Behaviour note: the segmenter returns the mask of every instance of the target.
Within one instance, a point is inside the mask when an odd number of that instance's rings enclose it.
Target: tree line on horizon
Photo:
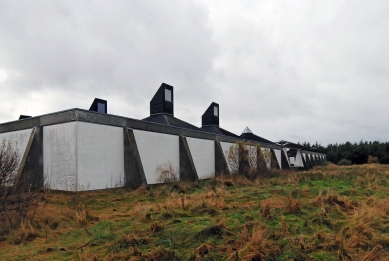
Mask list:
[[[318,152],[326,154],[327,160],[335,164],[339,164],[346,161],[350,161],[352,165],[353,164],[362,164],[371,163],[371,159],[377,159],[379,163],[384,164],[389,164],[389,142],[381,142],[377,141],[369,142],[361,140],[359,143],[352,143],[348,141],[344,143],[327,144],[327,146],[323,146],[317,143],[311,145],[309,142],[299,143],[308,149],[316,148]]]

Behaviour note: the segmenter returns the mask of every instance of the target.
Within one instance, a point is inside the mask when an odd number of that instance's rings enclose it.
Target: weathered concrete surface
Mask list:
[[[33,189],[31,190],[39,189],[43,187],[44,178],[43,171],[43,132],[42,127],[36,127],[32,129],[31,135],[22,158],[20,165],[19,170],[15,179],[16,188],[19,190],[22,189]]]
[[[193,160],[197,173],[199,179],[207,179],[215,177],[215,146],[213,140],[199,139],[196,138],[186,137]]]
[[[179,178],[180,157],[179,154],[179,136],[159,133],[153,132],[137,130],[133,129],[134,135],[142,163],[146,179],[148,184],[154,184],[161,183],[161,173],[167,171]]]
[[[187,181],[197,181],[198,177],[197,173],[191,153],[189,147],[188,143],[185,137],[180,136],[179,139],[179,145],[180,165],[180,180]]]
[[[282,167],[279,164],[279,162],[277,158],[276,153],[274,149],[271,149],[271,169],[279,169]]]
[[[78,183],[77,158],[77,122],[70,122],[66,123],[58,124],[43,127],[43,159],[45,184],[52,189],[58,190],[75,191],[77,188]]]
[[[285,151],[281,150],[281,165],[282,169],[287,169],[289,170],[290,168],[287,157],[286,158]]]
[[[229,174],[229,168],[221,145],[220,142],[216,141],[215,142],[215,175],[217,176],[223,174]]]
[[[77,122],[77,172],[78,176],[77,185],[77,190],[90,190],[110,188],[123,187],[124,181],[123,132],[123,128],[105,125],[81,122]]]
[[[136,142],[133,130],[132,129],[128,129],[125,127],[123,128],[124,148],[124,169],[125,173],[124,178],[124,186],[128,188],[135,189],[142,185],[146,185],[147,183],[142,163]]]

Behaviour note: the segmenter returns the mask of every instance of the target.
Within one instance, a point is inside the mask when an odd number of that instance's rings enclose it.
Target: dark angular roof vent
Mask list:
[[[201,129],[191,124],[174,117],[173,112],[174,106],[173,86],[167,84],[163,83],[159,88],[150,102],[150,116],[142,120],[144,121],[151,122],[168,126],[199,131],[201,131]]]
[[[19,120],[30,118],[33,116],[24,115],[20,115]]]
[[[163,113],[169,114],[173,116],[174,116],[174,103],[173,86],[167,85],[169,84],[162,83],[162,84],[150,102],[150,115],[154,114]]]
[[[238,139],[239,136],[224,129],[219,126],[219,119],[220,115],[219,104],[212,102],[205,112],[202,116],[202,125],[201,129],[205,132],[221,135],[234,137]]]
[[[89,111],[92,111],[104,114],[107,114],[107,101],[102,99],[96,98],[95,98],[91,106],[90,105]]]
[[[202,116],[202,126],[212,125],[219,126],[219,104],[212,102],[211,104]]]

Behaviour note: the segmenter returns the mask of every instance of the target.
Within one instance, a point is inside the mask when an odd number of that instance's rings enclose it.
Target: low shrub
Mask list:
[[[378,157],[374,157],[370,155],[368,157],[368,164],[379,164],[379,162]]]
[[[343,159],[339,161],[338,164],[338,165],[343,166],[347,166],[352,165],[352,162],[351,161],[346,159]]]

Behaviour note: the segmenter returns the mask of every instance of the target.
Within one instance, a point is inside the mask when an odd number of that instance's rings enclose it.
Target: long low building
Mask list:
[[[150,117],[140,120],[107,114],[107,100],[95,99],[89,110],[72,109],[34,117],[21,116],[19,120],[0,124],[0,140],[10,141],[21,156],[20,168],[15,179],[25,178],[34,187],[45,186],[52,189],[69,191],[102,189],[120,187],[136,188],[142,185],[162,183],[161,173],[167,169],[179,179],[192,181],[211,178],[222,173],[230,173],[235,170],[228,161],[229,148],[239,141],[248,141],[253,145],[258,145],[263,149],[268,150],[273,157],[276,164],[267,166],[285,169],[289,169],[291,165],[285,149],[282,145],[274,143],[255,135],[246,129],[243,134],[239,136],[221,128],[219,124],[220,111],[218,103],[212,103],[205,112],[202,118],[202,128],[197,127],[174,117],[174,105],[173,86],[162,84],[150,103]],[[310,151],[300,151],[303,168],[307,169],[315,165],[324,165],[326,155]],[[295,159],[293,167],[297,164]]]

